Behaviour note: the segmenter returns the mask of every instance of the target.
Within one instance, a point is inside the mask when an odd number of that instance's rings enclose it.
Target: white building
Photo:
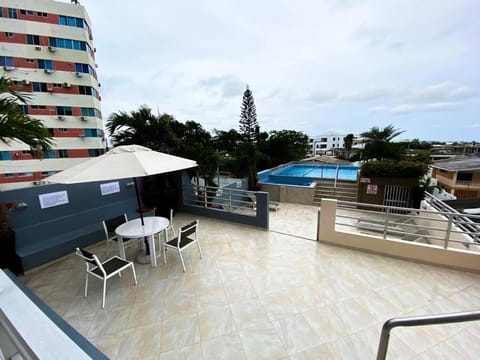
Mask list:
[[[337,150],[345,149],[345,138],[348,134],[341,134],[334,132],[330,132],[325,134],[316,136],[309,139],[309,143],[311,147],[310,151],[309,156],[335,156],[338,152]],[[356,150],[364,148],[364,143],[360,137],[354,134],[352,149],[356,149]]]
[[[39,183],[42,178],[92,157],[102,154],[105,150],[105,141],[100,102],[100,97],[90,19],[84,7],[75,1],[63,2],[48,0],[0,0],[0,75],[9,77],[14,81],[16,90],[30,93],[31,99],[28,106],[23,106],[24,113],[41,120],[49,128],[55,143],[53,149],[40,160],[34,159],[25,144],[16,141],[0,142],[0,189],[28,186]]]

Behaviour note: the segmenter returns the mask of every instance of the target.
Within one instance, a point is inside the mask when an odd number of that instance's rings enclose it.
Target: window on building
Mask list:
[[[58,150],[59,158],[68,158],[68,150]]]
[[[10,178],[16,176],[12,173],[6,173],[3,175],[7,178]]]
[[[25,59],[26,63],[34,63],[35,60],[30,58],[27,58]]]
[[[82,116],[86,116],[99,117],[99,114],[97,109],[93,108],[81,108],[81,114]]]
[[[40,40],[38,35],[34,35],[28,34],[27,37],[27,44],[38,45],[40,45]]]
[[[53,70],[53,64],[52,60],[50,60],[38,59],[38,68],[41,69]]]
[[[88,156],[91,157],[95,157],[99,156],[103,154],[103,149],[88,149]]]
[[[21,105],[22,112],[25,114],[28,114],[29,113],[29,109],[28,105]]]
[[[7,56],[0,56],[0,66],[14,67],[14,61],[13,57]]]
[[[93,68],[88,64],[76,63],[75,66],[75,72],[83,73],[87,73],[93,75]]]
[[[45,110],[46,108],[46,106],[44,105],[31,105],[31,109],[34,110]]]
[[[53,138],[54,134],[54,129],[52,128],[48,128],[48,131],[51,137],[52,136]]]
[[[85,136],[88,137],[101,137],[101,130],[94,128],[90,129],[85,129]]]
[[[11,160],[10,153],[9,151],[0,151],[0,160]]]
[[[21,177],[28,177],[33,176],[33,173],[31,172],[22,172],[18,173],[18,176]]]
[[[53,83],[53,87],[56,88],[61,88],[62,87],[62,83]]]
[[[49,15],[45,12],[37,12],[37,16],[46,17]]]
[[[59,130],[58,128],[59,132],[65,133],[69,131],[68,130],[67,128],[59,128]]]
[[[69,106],[58,106],[56,107],[57,111],[57,115],[73,115],[72,110],[73,109]]]
[[[8,11],[8,18],[16,19],[17,17],[17,10],[13,8],[9,8]]]
[[[46,158],[55,158],[55,151],[53,150],[46,152],[43,153],[43,157]]]
[[[34,92],[47,92],[47,84],[45,83],[37,82],[33,82],[32,84],[32,88]]]
[[[6,37],[9,38],[13,38],[14,37],[14,33],[10,32],[5,32]]]
[[[323,142],[327,142],[327,138],[321,138],[320,141]]]
[[[96,96],[96,90],[89,86],[79,86],[79,94],[84,95],[91,95]]]
[[[457,181],[467,181],[471,182],[473,178],[473,173],[469,172],[459,172],[457,175]]]
[[[84,22],[82,18],[78,18],[66,16],[61,15],[60,17],[59,15],[59,24],[62,25],[76,27],[83,28],[84,26]]]

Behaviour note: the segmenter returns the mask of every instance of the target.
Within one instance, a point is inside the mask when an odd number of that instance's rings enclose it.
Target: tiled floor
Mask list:
[[[480,309],[480,275],[444,269],[382,257],[324,245],[308,239],[315,239],[317,208],[282,203],[280,210],[271,213],[271,232],[200,217],[200,238],[204,256],[201,260],[195,247],[186,251],[187,272],[183,273],[178,255],[170,252],[166,266],[161,261],[158,268],[136,263],[138,286],[134,286],[130,273],[111,280],[108,287],[106,309],[101,309],[101,281],[91,280],[89,297],[83,298],[84,263],[73,254],[53,264],[28,272],[22,280],[41,298],[110,358],[119,359],[375,359],[382,322],[391,317],[450,312]],[[392,331],[388,357],[406,359],[477,359],[480,352],[480,322],[451,325],[396,329]],[[178,214],[174,221],[177,226],[193,218],[186,214]],[[104,242],[91,247],[96,254],[103,254]]]

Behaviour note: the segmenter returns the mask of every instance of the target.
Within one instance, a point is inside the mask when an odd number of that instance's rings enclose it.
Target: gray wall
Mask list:
[[[125,213],[132,218],[138,216],[136,212],[137,206],[134,187],[127,187],[126,183],[132,183],[132,179],[119,180],[121,192],[101,197],[100,186],[101,182],[67,185],[60,184],[46,185],[8,191],[0,193],[0,202],[26,203],[28,207],[24,209],[13,209],[11,213],[12,221],[16,235],[16,248],[18,254],[22,259],[24,271],[72,252],[78,246],[86,246],[104,239],[104,234],[101,221]],[[38,195],[65,190],[68,192],[69,203],[64,205],[41,209]]]

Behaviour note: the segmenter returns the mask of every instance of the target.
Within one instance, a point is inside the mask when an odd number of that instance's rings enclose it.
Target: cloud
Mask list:
[[[452,102],[447,102],[443,103],[439,103],[417,104],[403,104],[389,107],[387,106],[378,106],[370,108],[369,111],[371,113],[380,113],[394,115],[402,115],[415,113],[436,112],[440,112],[451,111],[458,108],[459,104]]]
[[[226,75],[216,76],[212,76],[201,80],[197,83],[200,87],[213,89],[219,91],[221,96],[225,98],[240,96],[243,92],[245,88],[246,84],[233,75],[228,74]]]

